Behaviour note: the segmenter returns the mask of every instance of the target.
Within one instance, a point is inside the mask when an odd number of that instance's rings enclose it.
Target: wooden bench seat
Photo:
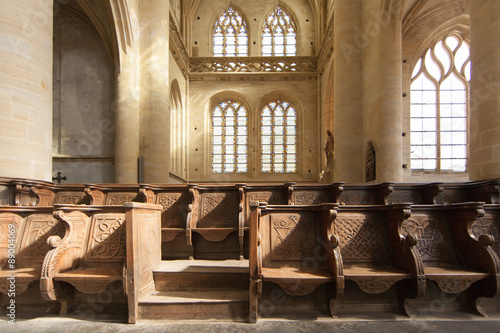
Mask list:
[[[64,224],[66,232],[63,238],[53,237],[47,240],[55,248],[47,253],[42,269],[41,280],[41,288],[42,296],[48,300],[59,301],[61,305],[61,314],[66,314],[68,306],[72,304],[74,299],[74,290],[59,283],[63,282],[68,283],[81,292],[91,294],[97,294],[103,292],[109,284],[115,281],[123,281],[123,276],[126,250],[125,227],[125,211],[123,206],[91,206],[68,205],[64,206],[57,206],[54,216]]]
[[[334,224],[334,235],[335,239],[334,250],[336,259],[337,293],[333,304],[343,301],[342,296],[349,297],[344,291],[346,279],[355,282],[359,289],[368,294],[380,294],[386,292],[393,286],[400,282],[405,284],[404,288],[397,288],[399,307],[401,311],[408,315],[412,314],[405,305],[408,298],[416,298],[421,294],[422,284],[418,279],[419,265],[415,258],[414,243],[411,238],[406,239],[399,232],[401,224],[410,214],[410,204],[405,204],[387,205],[340,206]]]
[[[406,235],[413,235],[417,240],[416,248],[423,266],[423,277],[429,281],[434,281],[439,289],[447,293],[457,294],[467,292],[467,307],[473,311],[486,316],[486,314],[480,305],[480,298],[485,297],[490,298],[496,296],[500,283],[500,260],[492,248],[494,238],[490,235],[483,234],[477,238],[471,233],[473,222],[484,215],[483,203],[475,202],[444,205],[412,205],[412,216],[402,224],[402,232]]]
[[[189,210],[186,234],[187,232],[188,243],[194,247],[194,257],[201,259],[232,259],[237,258],[244,259],[244,244],[245,232],[248,232],[248,227],[245,226],[244,203],[244,184],[239,185],[193,186],[190,189],[192,194],[193,200]],[[237,239],[233,242],[227,240],[232,233]],[[197,242],[193,241],[193,234],[201,235]],[[204,241],[208,241],[208,245],[202,246]]]
[[[163,207],[161,215],[162,251],[162,259],[166,260],[173,259],[187,259],[193,257],[193,246],[189,244],[187,236],[188,214],[194,198],[193,190],[189,187],[185,185],[170,185],[151,187],[151,190],[154,194],[154,203]]]
[[[334,261],[332,248],[329,244],[331,235],[331,224],[336,215],[337,205],[333,204],[298,206],[288,206],[268,205],[264,203],[252,202],[252,208],[250,230],[249,266],[250,270],[250,321],[255,322],[259,316],[259,301],[263,295],[263,282],[272,282],[280,286],[285,293],[294,296],[303,296],[311,293],[319,286],[326,283],[335,284],[336,280],[333,269]]]

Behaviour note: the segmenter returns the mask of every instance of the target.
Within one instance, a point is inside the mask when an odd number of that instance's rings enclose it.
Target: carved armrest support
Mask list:
[[[139,195],[138,195],[144,203],[153,204],[154,202],[155,196],[153,190],[152,190],[145,188],[140,188],[139,191]]]
[[[239,237],[243,242],[244,233],[245,221],[244,204],[241,200],[239,205],[238,222],[239,226],[238,231]]]
[[[490,246],[494,244],[495,240],[493,236],[491,235],[484,234],[479,236],[478,241],[479,244],[486,247],[486,246]]]
[[[331,251],[330,256],[330,262],[331,270],[336,280],[336,297],[342,297],[345,286],[345,280],[343,270],[343,260],[340,249],[340,240],[338,236],[334,234],[330,236],[330,238],[327,245],[331,248],[327,251]]]
[[[330,238],[330,244],[332,247],[332,249],[335,249],[339,247],[340,245],[340,240],[338,236],[336,235],[332,235]]]
[[[262,273],[262,249],[261,245],[262,239],[260,234],[257,239],[257,258],[256,265],[257,263],[256,272],[256,278],[261,279],[262,279],[263,274]]]
[[[53,191],[49,189],[45,188],[30,187],[30,191],[37,196],[37,201],[36,206],[51,206],[53,202],[53,199],[55,195]]]
[[[104,202],[105,194],[101,191],[100,190],[87,187],[87,188],[84,189],[84,192],[91,198],[90,203],[92,205],[104,205]]]
[[[64,250],[61,250],[65,247],[60,243],[62,243],[60,237],[56,236],[52,236],[46,241],[49,245],[56,248],[51,250],[47,253],[45,257],[42,265],[40,285],[40,289],[42,297],[46,300],[53,301],[57,300],[57,296],[54,287],[53,279],[57,274],[60,270],[60,266],[58,264],[59,260],[63,257]]]
[[[67,214],[62,211],[56,211],[52,214],[59,220],[64,222],[65,230],[65,235],[62,239],[58,236],[52,236],[47,239],[48,246],[54,247],[45,256],[42,266],[40,286],[42,297],[47,300],[57,300],[56,290],[54,289],[53,280],[59,273],[75,268],[81,258],[82,252],[84,248],[86,232],[88,226],[86,222],[87,217],[84,213],[76,211]]]
[[[482,234],[484,235],[480,235],[477,241],[477,245],[483,252],[485,257],[491,260],[485,260],[485,262],[482,266],[488,270],[492,275],[497,275],[500,283],[500,260],[496,254],[492,247],[495,242],[494,236],[486,234]],[[500,289],[500,284],[496,287]]]
[[[407,235],[404,237],[402,237],[402,242],[403,248],[407,249],[408,248],[412,248],[417,245],[417,243],[418,241],[416,236],[409,234],[411,235]]]
[[[408,296],[412,298],[417,298],[421,297],[425,294],[426,284],[426,279],[424,269],[423,261],[421,256],[417,248],[418,239],[415,235],[409,234],[401,237],[401,241],[403,249],[404,258],[404,262],[399,264],[405,265],[403,268],[411,273],[415,280],[415,282],[410,285],[410,289],[408,291]]]

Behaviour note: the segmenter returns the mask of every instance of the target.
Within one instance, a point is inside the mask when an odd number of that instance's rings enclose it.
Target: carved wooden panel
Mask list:
[[[316,235],[315,221],[315,217],[312,213],[303,212],[301,213],[279,214],[272,214],[270,221],[270,240],[271,260],[302,260],[308,258],[312,258],[314,255]]]
[[[285,197],[283,193],[277,192],[267,191],[269,192],[263,192],[249,193],[248,196],[249,199],[246,201],[250,202],[252,201],[265,202],[271,205],[281,205],[286,204],[286,202]]]
[[[0,269],[7,269],[3,267],[5,259],[6,260],[8,253],[8,237],[10,233],[9,230],[9,225],[14,225],[16,233],[15,234],[17,243],[16,246],[20,241],[20,236],[19,231],[22,219],[19,215],[10,213],[2,213],[0,216]]]
[[[26,221],[26,226],[22,238],[21,249],[23,249],[23,257],[31,261],[42,262],[46,253],[53,248],[47,244],[47,239],[51,236],[57,235],[62,238],[64,235],[65,230],[62,223],[53,218],[52,214],[35,214],[29,216]],[[17,235],[19,238],[21,235]]]
[[[445,219],[439,214],[431,214],[427,215],[423,214],[412,214],[411,218],[406,220],[402,224],[402,231],[403,235],[415,235],[417,239],[417,244],[416,246],[424,262],[454,263],[453,256],[451,252],[452,247],[450,246],[445,223],[446,223]]]
[[[384,263],[388,262],[387,252],[385,246],[383,231],[378,215],[369,213],[364,214],[352,213],[340,214],[334,222],[335,231],[340,240],[340,249],[344,262],[372,262]]]
[[[333,199],[331,193],[325,193],[325,191],[318,190],[316,191],[294,191],[293,195],[294,197],[294,205],[308,205],[315,204],[328,203],[333,202]]]
[[[483,217],[475,220],[472,224],[472,232],[477,239],[479,236],[484,234],[493,236],[495,240],[492,247],[496,254],[500,256],[500,222],[493,215],[487,214]]]
[[[55,204],[80,204],[85,196],[86,194],[83,192],[61,192],[56,194]]]
[[[90,231],[89,246],[87,253],[86,261],[95,261],[118,262],[123,261],[126,253],[125,248],[126,239],[125,226],[125,218],[124,214],[97,214],[92,217],[92,230]]]
[[[438,204],[451,203],[455,203],[466,202],[467,200],[466,196],[463,190],[455,189],[447,189],[445,188],[442,192],[437,195],[436,199],[436,203]]]
[[[157,196],[157,203],[163,206],[161,221],[162,228],[172,227],[181,228],[185,228],[188,211],[188,206],[190,202],[189,192],[182,192],[180,193],[159,193]]]
[[[205,193],[201,194],[201,199],[200,216],[197,225],[198,228],[209,227],[234,227],[238,226],[238,209],[239,205],[238,192],[232,192],[216,193]]]
[[[372,191],[366,190],[355,190],[353,191],[349,190],[344,192],[340,195],[340,202],[347,205],[371,205],[375,204],[375,200]]]
[[[421,195],[418,191],[406,190],[395,190],[395,191],[388,195],[388,203],[390,204],[405,203],[409,203],[418,204],[422,203]]]
[[[137,194],[135,193],[108,193],[107,196],[106,201],[106,205],[123,205],[123,203],[128,202],[132,202],[134,198],[135,198]]]
[[[138,215],[140,223],[139,242],[139,246],[142,254],[140,260],[142,261],[140,270],[140,274],[143,274],[154,269],[161,259],[161,233],[157,229],[158,218],[157,214],[151,213],[139,213]]]

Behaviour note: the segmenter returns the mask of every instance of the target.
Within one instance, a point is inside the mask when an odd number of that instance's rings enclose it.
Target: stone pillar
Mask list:
[[[362,67],[361,58],[363,46],[357,35],[362,26],[362,12],[361,1],[345,0],[336,0],[335,5],[334,40],[334,116],[335,162],[334,180],[338,182],[363,182],[363,146],[362,142],[363,136],[362,105]]]
[[[482,180],[500,177],[500,36],[498,32],[500,28],[500,0],[480,0],[471,2],[470,18],[471,36],[471,75],[470,108],[470,153],[468,167],[470,180]]]
[[[143,182],[168,182],[170,169],[170,100],[169,77],[169,1],[161,0],[149,0],[140,2],[140,8],[141,80],[141,109],[140,132],[141,154],[144,160]]]
[[[0,175],[6,177],[17,177],[52,181],[52,85],[53,29],[53,0],[3,0],[0,12],[0,86]]]
[[[138,183],[138,177],[139,137],[139,83],[140,75],[139,70],[140,66],[139,55],[139,51],[137,46],[132,45],[128,50],[120,50],[120,59],[119,72],[117,78],[117,99],[115,113],[115,182],[120,183]]]
[[[403,172],[402,168],[403,158],[402,121],[402,38],[401,33],[403,0],[372,0],[363,2],[363,30],[359,33],[364,45],[363,52],[363,108],[365,133],[363,147],[365,152],[368,146],[368,142],[372,141],[375,151],[376,171],[375,182],[401,182],[403,178]]]

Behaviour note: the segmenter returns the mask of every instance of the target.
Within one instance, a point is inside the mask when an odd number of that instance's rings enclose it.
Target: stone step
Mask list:
[[[162,292],[167,291],[226,290],[248,290],[249,282],[249,269],[247,260],[225,260],[221,261],[201,260],[175,260],[171,261],[163,261],[159,269],[155,270],[154,275],[156,291]]]
[[[245,320],[248,318],[249,304],[249,295],[248,290],[214,290],[210,291],[172,291],[158,292],[152,295],[139,302],[139,319],[185,320],[192,319]]]

